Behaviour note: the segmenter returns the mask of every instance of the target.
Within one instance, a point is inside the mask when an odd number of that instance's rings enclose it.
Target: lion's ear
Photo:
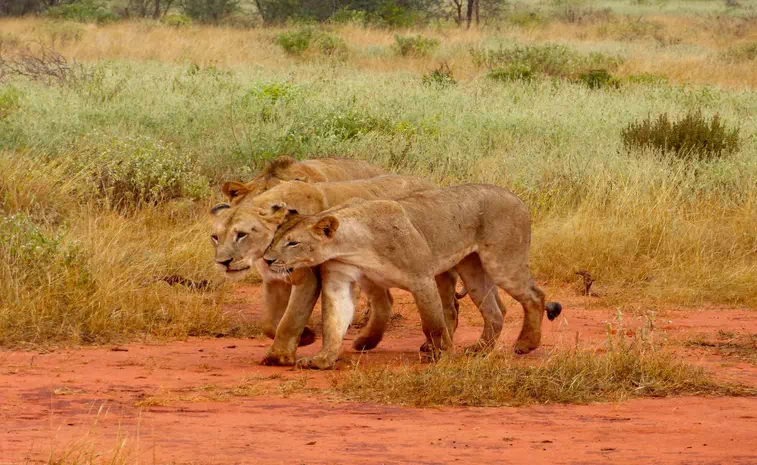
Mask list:
[[[332,216],[328,216],[319,220],[312,228],[315,235],[320,238],[327,239],[332,239],[339,227],[339,223],[338,219]]]
[[[238,182],[225,182],[222,186],[222,192],[228,197],[229,201],[232,201],[248,194],[250,190],[246,185]]]
[[[213,215],[217,215],[222,211],[226,209],[231,208],[229,204],[225,203],[219,203],[211,208],[210,213]]]

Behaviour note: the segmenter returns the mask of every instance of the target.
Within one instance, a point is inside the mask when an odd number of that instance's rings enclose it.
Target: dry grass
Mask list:
[[[683,342],[683,346],[703,348],[711,350],[717,355],[728,358],[732,357],[752,364],[757,365],[757,334],[741,333],[719,330],[715,339],[704,335],[697,335]]]
[[[457,77],[465,80],[477,77],[480,72],[470,64],[468,52],[472,46],[519,41],[527,43],[560,42],[581,49],[598,49],[618,53],[629,59],[619,71],[620,76],[649,72],[667,76],[671,82],[720,85],[733,88],[757,87],[757,77],[751,70],[753,63],[725,63],[713,58],[733,45],[750,43],[757,34],[757,22],[729,16],[654,15],[641,17],[619,15],[610,18],[608,22],[567,23],[555,21],[533,26],[463,30],[451,27],[406,31],[410,34],[418,33],[440,40],[443,45],[437,52],[426,57],[395,57],[391,49],[395,32],[347,25],[328,27],[334,34],[345,40],[351,51],[348,66],[368,72],[386,73],[401,72],[425,73],[442,61],[451,63]],[[189,61],[205,66],[237,67],[255,64],[271,69],[286,69],[303,59],[285,56],[275,42],[275,37],[287,29],[275,28],[245,30],[196,25],[190,28],[173,28],[147,22],[120,23],[103,26],[52,23],[27,19],[3,19],[2,28],[6,35],[15,39],[10,44],[41,40],[54,45],[67,57],[86,62],[109,59],[182,63]],[[335,60],[334,66],[344,66]]]
[[[604,402],[625,400],[635,397],[661,397],[677,395],[757,395],[757,389],[716,381],[702,369],[683,362],[671,352],[646,346],[638,340],[627,344],[618,337],[613,344],[602,350],[577,349],[556,351],[534,364],[501,352],[478,358],[454,357],[425,368],[411,367],[398,368],[382,367],[356,368],[337,381],[336,391],[351,400],[417,406],[449,405],[454,406],[514,406],[531,404]]]

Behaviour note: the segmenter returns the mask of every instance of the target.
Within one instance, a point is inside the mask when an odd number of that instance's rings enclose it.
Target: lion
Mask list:
[[[293,216],[315,214],[351,199],[375,199],[396,197],[436,187],[427,181],[411,176],[385,175],[362,180],[310,184],[299,181],[283,182],[257,196],[250,195],[245,184],[229,182],[223,185],[223,193],[235,192],[235,202],[216,205],[210,212],[214,215],[212,239],[215,249],[215,261],[230,279],[239,279],[255,266],[263,279],[266,313],[263,330],[275,340],[262,362],[269,365],[294,365],[298,343],[320,293],[320,277],[318,267],[303,268],[288,274],[272,273],[262,258],[278,227]],[[391,298],[386,290],[367,284],[361,288],[366,294],[372,309],[368,323],[353,344],[356,349],[367,350],[376,347],[387,327],[391,309]],[[456,276],[441,275],[439,288],[451,322],[457,316],[457,302],[455,296]]]
[[[250,181],[244,184],[244,189],[239,191],[232,188],[225,192],[231,202],[245,195],[256,196],[274,187],[282,182],[294,180],[311,183],[345,181],[359,179],[364,179],[387,174],[384,170],[365,161],[345,158],[327,158],[299,161],[287,156],[281,156],[266,163],[263,169]]]
[[[421,316],[423,331],[435,357],[452,346],[442,304],[436,291],[435,276],[453,268],[462,279],[466,289],[484,317],[484,329],[477,343],[468,349],[479,351],[490,350],[502,332],[504,308],[499,309],[495,296],[499,286],[522,305],[525,314],[522,328],[514,349],[517,354],[528,353],[539,346],[541,338],[541,322],[546,309],[550,321],[560,314],[562,307],[558,302],[545,303],[545,294],[534,282],[528,264],[531,230],[529,211],[525,204],[511,192],[493,185],[469,184],[414,193],[399,200],[373,200],[338,207],[288,223],[279,229],[264,256],[273,273],[291,273],[320,265],[323,287],[324,334],[322,350],[311,360],[305,360],[302,365],[332,367],[336,360],[341,343],[355,309],[349,297],[351,283],[358,282],[361,287],[400,288],[412,293]]]
[[[282,182],[296,180],[309,183],[345,181],[356,179],[364,179],[387,174],[384,170],[367,162],[360,160],[340,158],[324,158],[311,160],[299,161],[287,156],[280,156],[267,162],[261,171],[250,181],[244,184],[244,189],[237,190],[238,183],[229,184],[224,192],[232,204],[239,201],[246,195],[256,196],[274,187]],[[284,313],[291,290],[291,286],[281,281],[278,286],[266,288],[267,301],[272,302],[268,307],[278,309],[278,313],[274,312],[272,322],[278,323]],[[310,328],[306,327],[299,341],[300,345],[305,346],[313,343],[316,339],[315,334]],[[273,332],[267,331],[272,336]]]

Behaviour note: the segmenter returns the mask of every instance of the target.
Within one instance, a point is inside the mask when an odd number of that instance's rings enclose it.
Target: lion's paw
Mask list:
[[[297,361],[297,368],[319,370],[330,370],[335,368],[336,364],[335,359],[333,361],[326,357],[315,355],[317,356],[312,357],[308,357],[302,358]]]
[[[261,362],[262,365],[271,366],[294,366],[296,361],[294,353],[282,353],[268,352],[265,356]]]

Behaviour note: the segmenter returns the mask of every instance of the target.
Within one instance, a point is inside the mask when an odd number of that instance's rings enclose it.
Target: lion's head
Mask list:
[[[232,190],[241,192],[241,199],[236,202],[217,204],[211,211],[213,218],[213,229],[211,237],[216,253],[216,262],[229,277],[243,276],[256,260],[260,259],[273,239],[278,227],[298,213],[313,214],[322,211],[325,207],[325,201],[322,194],[311,184],[295,181],[282,183],[258,196],[252,196],[243,184],[227,182],[223,187],[224,192]]]
[[[262,257],[266,248],[270,243],[278,226],[286,216],[286,207],[279,205],[272,205],[266,209],[243,204],[234,206],[222,202],[211,209],[211,213],[214,217],[212,229],[211,240],[215,248],[215,260],[217,265],[229,278],[241,278],[251,269],[255,261]]]
[[[289,273],[298,269],[316,266],[330,259],[328,247],[333,241],[340,224],[338,219],[331,215],[321,216],[295,217],[290,219],[278,229],[270,245],[264,254],[265,261],[269,264],[271,271],[281,273]]]

